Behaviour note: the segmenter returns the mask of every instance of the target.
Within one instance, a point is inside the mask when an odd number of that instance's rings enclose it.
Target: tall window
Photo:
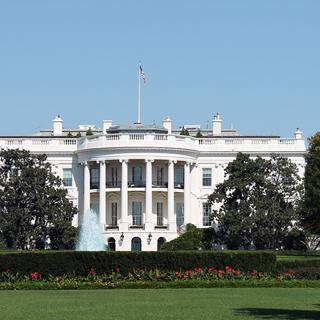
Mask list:
[[[212,169],[210,168],[203,168],[202,171],[202,186],[211,186],[212,184]]]
[[[163,202],[157,202],[157,224],[158,226],[162,226],[163,224]]]
[[[132,221],[133,225],[142,225],[142,202],[137,201],[133,201],[132,204]]]
[[[142,167],[140,166],[133,166],[132,169],[132,183],[137,185],[141,184],[142,180]]]
[[[72,169],[70,168],[66,168],[68,169],[63,169],[63,182],[64,186],[68,187],[72,186]]]
[[[179,227],[184,224],[184,203],[180,202],[177,202],[176,205],[176,222],[178,227]]]
[[[90,183],[91,189],[98,189],[99,187],[99,183],[100,169],[98,168],[93,168],[91,169],[90,170]]]
[[[178,166],[176,167],[175,168],[175,185],[176,187],[180,187],[183,188],[184,180],[184,167],[182,166]]]
[[[161,167],[157,167],[156,170],[156,185],[158,186],[162,186],[163,184],[163,168]]]
[[[134,237],[133,239],[132,237],[131,246],[131,250],[134,251],[141,251],[141,239],[138,237]]]
[[[116,202],[112,202],[111,207],[112,211],[111,209],[111,222],[112,226],[117,226],[117,219],[118,203]]]
[[[210,220],[211,209],[211,205],[207,203],[203,203],[202,207],[203,217],[203,226],[209,226],[211,225]]]
[[[118,186],[118,172],[116,167],[112,167],[111,170],[111,186],[115,187]]]

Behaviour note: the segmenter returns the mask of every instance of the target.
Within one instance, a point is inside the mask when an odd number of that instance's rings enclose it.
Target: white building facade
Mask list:
[[[253,157],[260,156],[268,159],[273,152],[287,157],[298,166],[300,175],[303,176],[305,145],[301,131],[297,128],[292,139],[284,139],[277,136],[244,136],[231,129],[227,130],[222,129],[222,121],[218,113],[213,118],[211,129],[202,130],[203,137],[185,136],[180,135],[178,130],[173,130],[171,118],[167,118],[163,121],[162,126],[135,124],[128,126],[116,126],[109,120],[103,121],[103,129],[99,130],[92,125],[82,126],[75,130],[63,130],[63,121],[59,115],[53,121],[53,129],[43,131],[31,136],[0,136],[0,148],[17,148],[29,150],[33,153],[45,153],[57,174],[62,178],[70,199],[80,212],[74,219],[75,226],[81,224],[83,215],[91,208],[98,213],[106,244],[112,249],[119,251],[141,250],[146,251],[156,251],[165,242],[176,238],[184,225],[191,223],[199,227],[210,227],[209,215],[211,210],[207,203],[207,198],[214,190],[216,185],[224,181],[224,171],[229,162],[234,160],[238,152],[248,153]],[[184,126],[193,134],[200,131],[200,126]],[[94,135],[85,136],[85,132],[90,128]],[[70,134],[77,134],[82,137],[72,138]]]

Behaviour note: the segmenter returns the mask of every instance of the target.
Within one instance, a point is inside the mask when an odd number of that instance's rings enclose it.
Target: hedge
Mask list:
[[[210,267],[222,268],[228,265],[243,272],[254,270],[262,272],[270,272],[274,269],[276,261],[276,256],[273,252],[257,251],[196,251],[156,252],[88,252],[66,251],[35,251],[31,252],[0,253],[0,272],[4,271],[8,269],[12,272],[18,272],[21,274],[28,274],[36,271],[42,274],[49,274],[56,276],[67,274],[72,274],[80,276],[86,276],[92,267],[97,274],[107,274],[113,272],[117,266],[122,274],[126,274],[135,269],[157,269],[165,271],[174,271],[192,269],[199,267],[203,268]]]
[[[307,260],[281,260],[276,262],[276,270],[280,272],[284,272],[290,270],[296,271],[303,270],[311,268],[314,269],[318,269],[320,273],[320,259],[309,259]]]

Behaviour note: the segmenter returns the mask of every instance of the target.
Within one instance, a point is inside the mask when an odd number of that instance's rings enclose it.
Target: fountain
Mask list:
[[[98,214],[91,209],[87,209],[89,210],[84,214],[82,223],[80,227],[80,234],[79,238],[77,242],[76,251],[105,251],[106,247],[101,230],[101,224],[99,223]]]

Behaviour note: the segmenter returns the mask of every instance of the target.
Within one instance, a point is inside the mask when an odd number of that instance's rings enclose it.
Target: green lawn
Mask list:
[[[188,289],[132,290],[95,290],[63,291],[0,291],[0,319],[9,320],[17,319],[26,320],[71,320],[116,319],[130,320],[134,319],[141,320],[146,319],[151,320],[170,319],[175,320],[182,319],[187,320],[198,319],[223,320],[234,319],[265,319],[320,320],[320,289],[247,288],[243,289]]]

